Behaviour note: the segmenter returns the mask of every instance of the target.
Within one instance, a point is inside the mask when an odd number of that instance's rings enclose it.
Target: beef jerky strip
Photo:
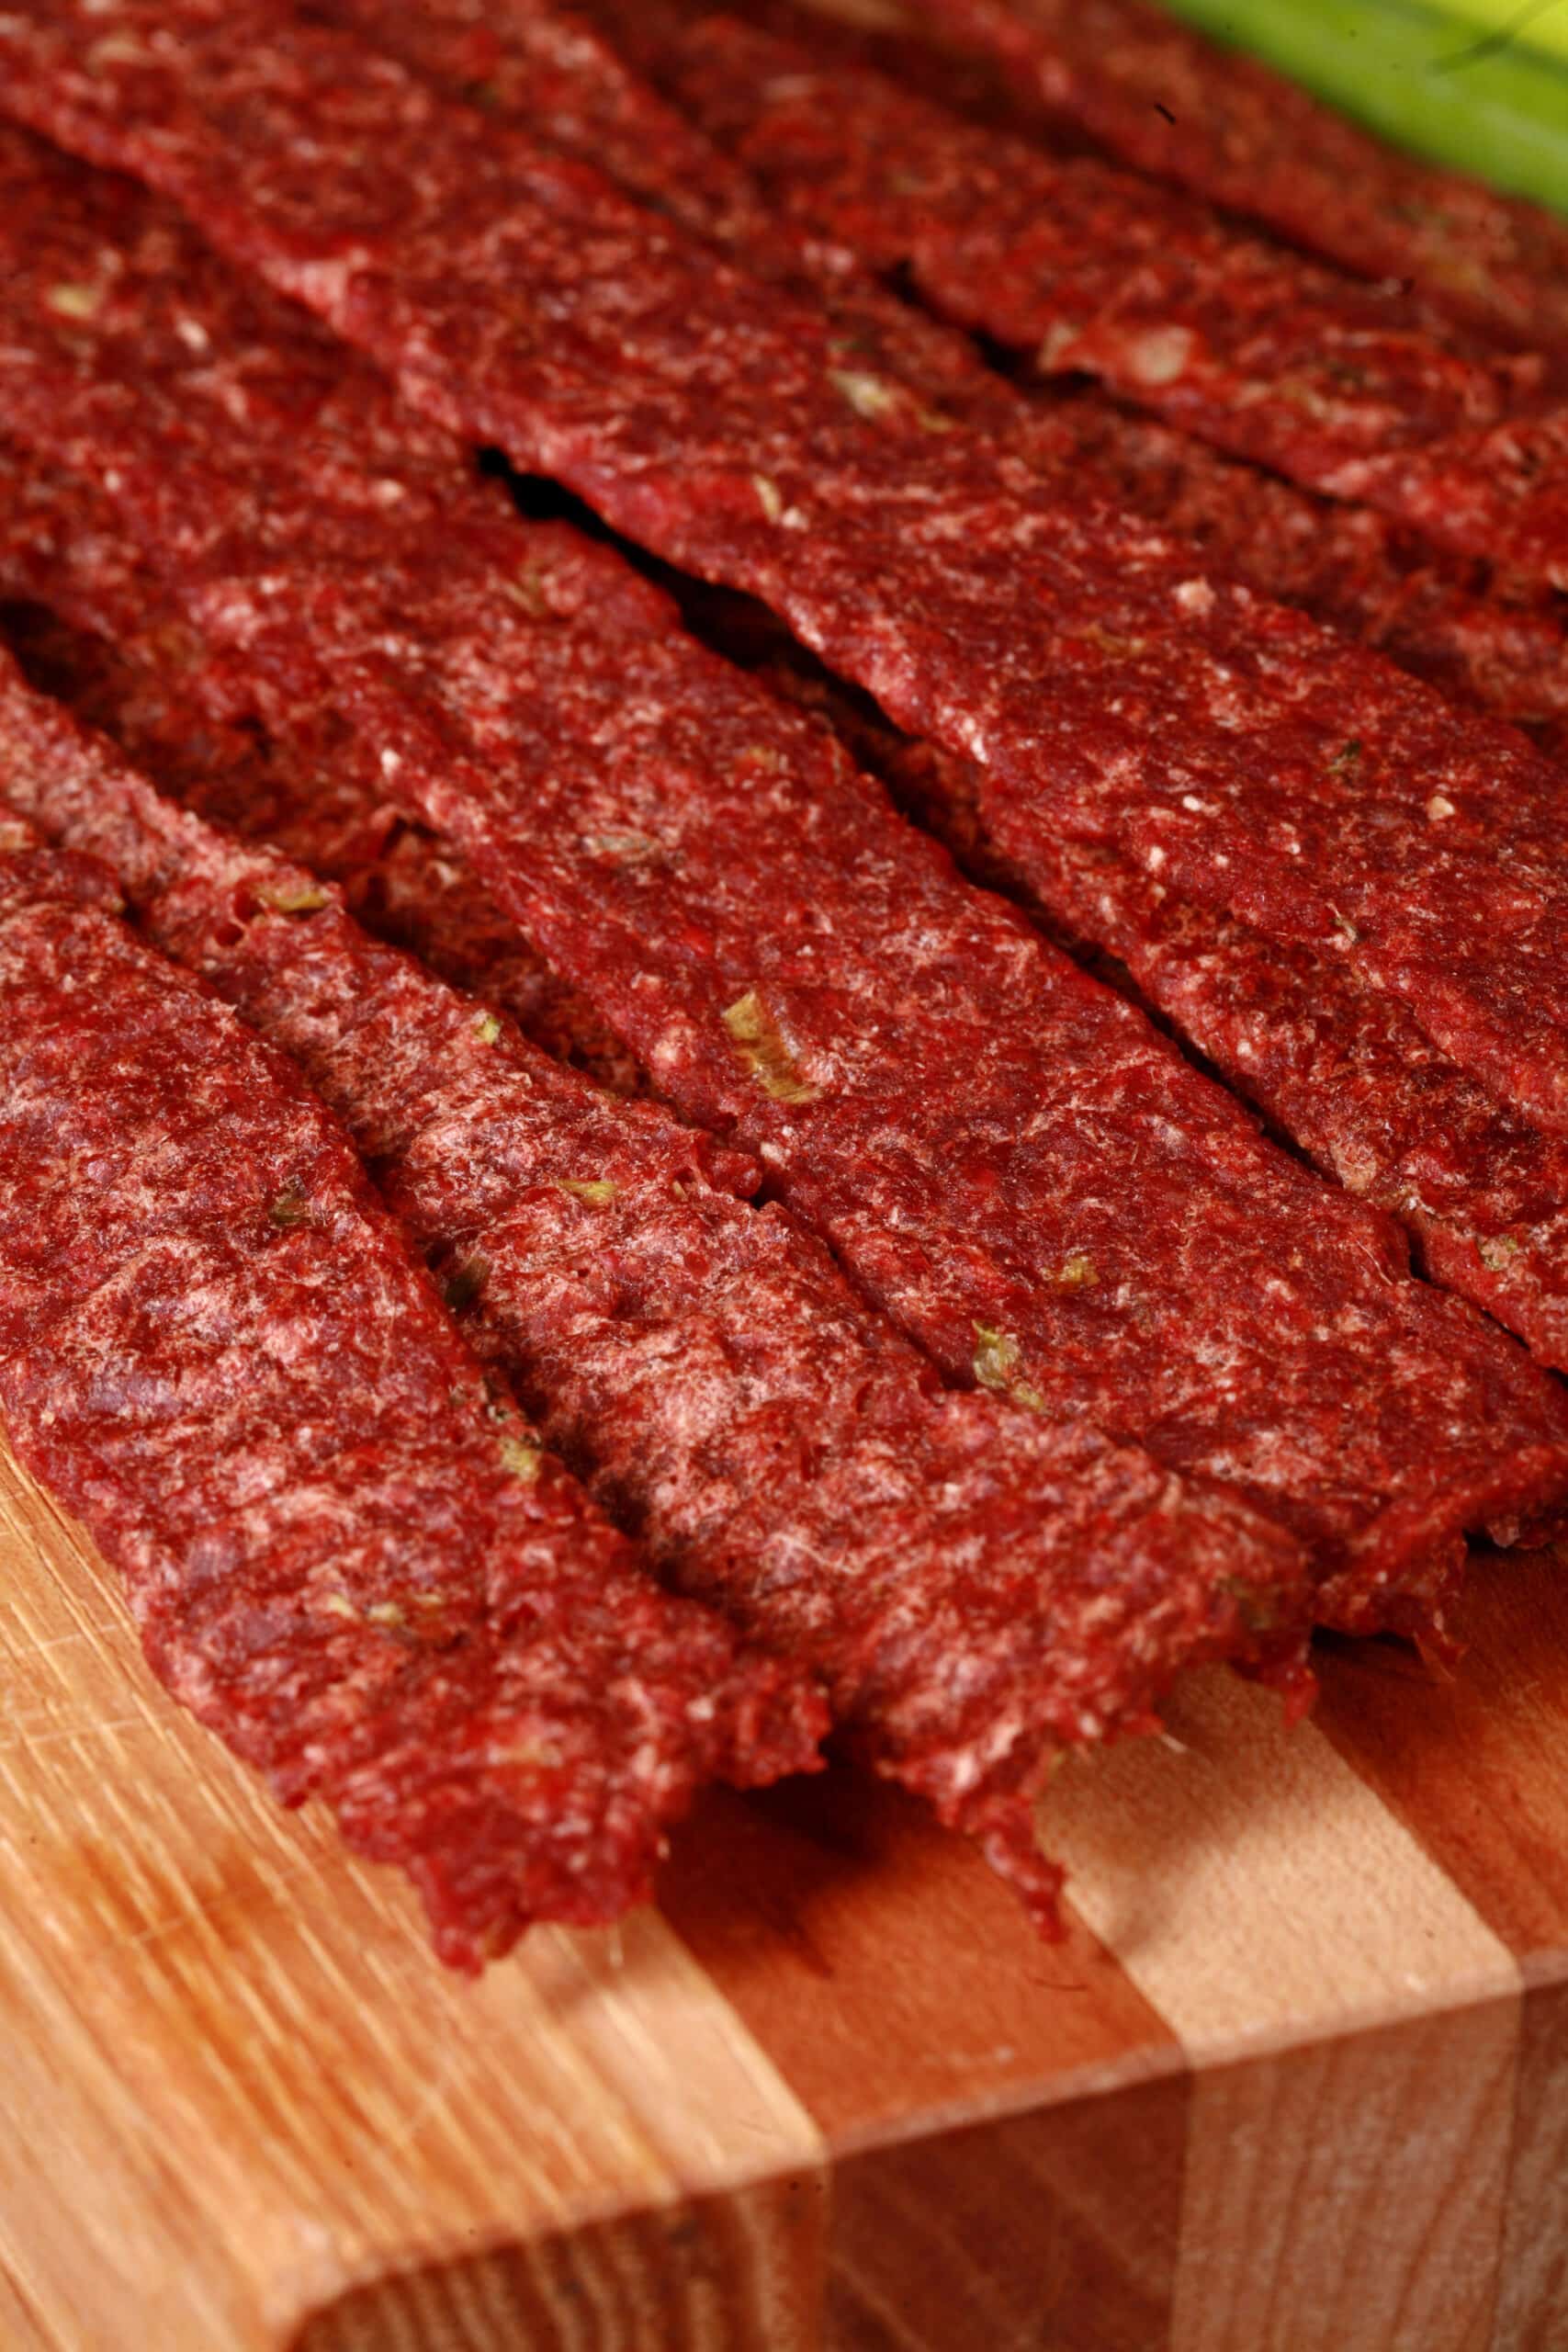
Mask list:
[[[1009,825],[1005,804],[992,830],[987,778],[971,764],[901,736],[807,658],[727,615],[716,623],[719,642],[738,650],[786,699],[824,715],[863,764],[884,777],[898,804],[942,838],[966,870],[1023,903],[1054,934],[1111,955],[1142,995],[1317,1166],[1404,1225],[1424,1272],[1492,1312],[1552,1367],[1568,1372],[1568,1143],[1535,1129],[1432,1047],[1396,1001],[1359,986],[1344,967],[1301,948],[1283,948],[1233,921],[1179,900],[1119,856]]]
[[[497,8],[481,0],[443,0],[404,7],[396,0],[309,0],[310,20],[352,28],[449,92],[480,107],[493,127],[512,118],[525,122],[531,133],[600,166],[637,197],[737,258],[750,272],[829,309],[842,368],[890,372],[931,402],[951,404],[978,424],[1007,416],[1018,401],[961,338],[886,288],[840,243],[780,216],[748,176],[631,70],[585,15],[575,9],[510,0]]]
[[[1221,454],[1151,417],[1126,413],[1090,388],[1063,388],[1023,404],[1008,441],[1043,478],[1146,517],[1191,544],[1201,560],[1269,599],[1296,605],[1462,703],[1522,727],[1559,763],[1568,759],[1568,634],[1552,606],[1502,582],[1485,567],[1432,548],[1371,509],[1330,502]]]
[[[978,818],[985,780],[963,763],[906,741],[857,709],[823,672],[812,675],[778,659],[777,624],[741,656],[767,661],[770,683],[823,709],[870,768],[980,876],[1046,912],[1050,905],[1082,938],[1100,932],[1146,996],[1322,1168],[1400,1219],[1412,1234],[1425,1269],[1516,1329],[1543,1361],[1568,1371],[1568,1156],[1435,1052],[1397,1005],[1304,950],[1280,950],[1245,928],[1171,900],[1122,861],[1055,842],[1023,843],[1017,862],[1004,858]],[[41,630],[34,618],[29,650],[53,690],[112,735],[186,805],[300,853],[321,872],[310,804],[293,758],[250,729],[215,722],[203,695],[213,664],[133,555],[105,556],[116,537],[112,513],[84,483],[32,472],[25,499],[0,443],[0,585],[7,546],[21,541],[27,586],[129,633],[118,646]],[[353,747],[310,767],[320,791]],[[491,919],[502,949],[517,941],[498,915]],[[450,912],[436,930],[451,952]]]
[[[904,0],[914,20],[1002,62],[1025,98],[1039,102],[1046,121],[1071,123],[1135,166],[1269,226],[1286,237],[1366,277],[1414,282],[1454,316],[1502,340],[1568,354],[1568,226],[1543,209],[1391,148],[1261,62],[1222,48],[1142,0]]]
[[[1060,1874],[1038,1854],[1028,1800],[1062,1747],[1142,1724],[1179,1666],[1199,1657],[1246,1658],[1292,1678],[1309,1588],[1298,1547],[1222,1491],[1189,1487],[1134,1447],[1111,1448],[1083,1424],[1063,1430],[994,1396],[942,1392],[924,1360],[857,1301],[828,1254],[777,1208],[750,1209],[712,1181],[712,1148],[653,1108],[614,1104],[392,950],[371,942],[307,871],[181,816],[62,711],[0,671],[0,790],[58,840],[105,854],[152,940],[206,976],[251,1023],[289,1052],[346,1125],[421,1247],[441,1268],[479,1357],[527,1392],[544,1427],[672,1579],[720,1605],[752,1635],[820,1672],[860,1752],[974,1835],[1047,1918]]]
[[[576,153],[610,162],[618,179],[649,200],[671,205],[748,268],[775,279],[809,274],[852,338],[858,364],[889,370],[926,399],[1009,444],[1046,478],[1149,516],[1190,538],[1217,564],[1263,594],[1299,605],[1462,699],[1530,729],[1555,756],[1568,741],[1568,640],[1554,613],[1500,594],[1482,565],[1430,548],[1376,513],[1322,499],[1228,458],[1151,418],[1126,413],[1090,388],[1038,385],[1027,398],[985,366],[962,337],[912,316],[900,338],[871,331],[863,280],[816,210],[782,269],[778,221],[758,205],[747,175],[693,133],[672,137],[665,110],[576,13],[530,0],[479,9],[479,0],[331,0],[311,14],[355,27],[454,94],[463,94],[482,55],[486,110],[500,119],[517,115]],[[593,12],[650,72],[664,66],[693,105],[714,104],[709,125],[721,137],[749,119],[726,95],[721,48],[693,75],[685,44],[671,40],[668,16],[641,0],[593,0]],[[812,41],[834,53],[841,28],[814,19]],[[800,59],[808,80],[822,69]]]
[[[785,40],[808,46],[818,60],[873,69],[973,120],[1051,144],[1053,152],[1103,153],[1100,144],[1058,118],[1046,133],[1042,106],[1004,65],[972,42],[907,22],[898,9],[820,6],[816,0],[747,0],[746,20]],[[712,12],[712,0],[566,0],[570,8],[611,34],[617,51],[643,75],[657,79],[659,51],[673,27],[693,23]],[[508,23],[516,8],[533,0],[504,0],[493,21]]]
[[[1322,1163],[1411,1225],[1427,1264],[1522,1332],[1548,1362],[1564,1362],[1556,1204],[1564,1195],[1560,1150],[1487,1102],[1481,1090],[1445,1066],[1397,1012],[1314,963],[1309,985],[1301,955],[1242,954],[1238,927],[1205,924],[1190,907],[1163,923],[1164,952],[1155,968],[1125,924],[1113,940],[1155,1000]],[[605,50],[553,9],[517,6],[477,28],[468,6],[397,12],[390,25],[378,0],[350,0],[367,28],[396,32],[416,62],[454,81],[484,64],[486,107],[512,110],[524,72],[536,113],[565,144],[592,139],[651,193],[667,175],[674,190],[698,189],[724,212],[707,224],[737,249],[757,242],[751,213],[721,168],[707,172],[676,141],[660,139],[660,110],[641,104],[638,85],[605,66]],[[1336,527],[1383,529],[1372,515],[1343,516],[1206,454],[1160,426],[1121,418],[1101,401],[1061,403],[1078,478],[1088,435],[1128,466],[1187,486],[1187,507],[1233,517],[1239,492],[1273,522],[1295,523],[1296,560],[1320,560]],[[1228,1050],[1212,999],[1224,995],[1231,1028],[1242,1015],[1231,994],[1254,974],[1269,988],[1267,1012],[1245,993],[1251,1015],[1240,1057]],[[121,603],[121,628],[154,594],[144,573]],[[179,625],[160,613],[154,629],[166,645]],[[232,822],[237,807],[231,788],[217,814]],[[1204,501],[1205,470],[1224,495]],[[1350,1089],[1344,1055],[1365,1075]],[[1059,902],[1066,900],[1066,870],[1054,876]],[[209,757],[185,792],[214,774]],[[79,531],[84,493],[77,487],[72,507]],[[397,848],[426,845],[404,829]],[[1307,1053],[1283,1051],[1311,1040]]]
[[[264,690],[335,699],[389,759],[389,786],[463,843],[498,897],[637,1048],[683,1110],[759,1148],[780,1193],[952,1375],[1008,1390],[1053,1419],[1077,1417],[1147,1442],[1157,1459],[1236,1484],[1313,1542],[1326,1580],[1318,1608],[1350,1623],[1414,1622],[1440,1597],[1460,1527],[1484,1521],[1506,1535],[1562,1487],[1564,1408],[1554,1388],[1476,1317],[1404,1280],[1395,1230],[1303,1174],[1129,1009],[1043,946],[1001,903],[967,889],[824,738],[688,640],[608,549],[581,547],[576,567],[603,566],[604,594],[556,614],[538,536],[520,526],[499,569],[489,533],[464,541],[465,484],[409,548],[399,540],[396,459],[381,389],[304,322],[248,294],[152,206],[34,153],[50,197],[28,241],[50,285],[78,282],[95,253],[101,297],[61,342],[41,303],[7,311],[12,412],[91,464],[190,611],[247,650]],[[217,402],[189,346],[191,324],[224,362]],[[73,216],[101,207],[85,251],[72,244]]]
[[[1055,828],[1127,850],[1189,898],[1218,903],[1269,935],[1343,954],[1363,978],[1404,999],[1431,1041],[1553,1132],[1568,1127],[1568,944],[1561,916],[1560,778],[1507,732],[1468,718],[1302,617],[1193,572],[1189,550],[1121,517],[1061,500],[987,444],[944,433],[894,383],[842,369],[827,319],[747,279],[621,197],[600,176],[507,130],[476,144],[472,117],[338,36],[287,24],[205,21],[192,0],[180,34],[122,31],[96,72],[49,62],[47,28],[27,42],[28,101],[84,146],[122,155],[182,192],[213,234],[396,367],[414,401],[559,478],[671,561],[757,594],[908,729],[983,762]],[[22,189],[11,208],[14,266],[36,289],[43,252]],[[284,168],[303,138],[315,160],[303,178]],[[231,167],[236,144],[251,158],[240,197]],[[356,140],[376,141],[377,170],[367,177]],[[48,383],[23,371],[13,401]],[[354,135],[336,119],[352,87]]]
[[[1324,1169],[1400,1216],[1415,1238],[1425,1267],[1518,1330],[1547,1363],[1568,1369],[1568,1276],[1563,1275],[1568,1160],[1560,1141],[1539,1133],[1495,1101],[1427,1043],[1398,1006],[1302,948],[1281,950],[1223,917],[1179,904],[1121,861],[1032,831],[1005,859],[978,822],[984,781],[941,754],[897,746],[890,764],[885,731],[862,721],[852,740],[863,754],[881,733],[879,769],[972,867],[1116,953],[1146,996]],[[1158,425],[1119,415],[1092,395],[1036,416],[1032,453],[1085,484],[1157,514],[1162,505],[1242,577],[1404,643],[1463,689],[1477,672],[1457,663],[1486,644],[1503,650],[1517,627],[1524,644],[1544,639],[1534,707],[1568,692],[1560,632],[1543,616],[1463,611],[1464,600],[1429,572],[1408,581],[1378,560],[1386,526],[1366,511],[1351,516],[1242,469]],[[697,51],[688,92],[718,98],[715,129],[752,120],[770,70],[725,73],[722,42]],[[684,51],[656,33],[657,10],[634,11],[640,61],[674,60],[677,82]],[[1517,693],[1525,680],[1487,666],[1481,695]],[[792,65],[803,89],[812,79],[812,60],[797,52]],[[351,0],[367,22],[380,0]],[[509,17],[548,14],[514,1]]]
[[[1568,422],[1562,407],[1531,397],[1530,368],[1444,336],[1439,325],[1396,290],[1346,279],[1242,232],[1189,201],[1090,159],[1056,159],[953,115],[868,70],[815,62],[809,51],[739,20],[713,15],[675,34],[660,53],[667,85],[797,219],[838,239],[876,270],[904,269],[938,311],[1057,374],[1090,373],[1114,392],[1207,440],[1332,497],[1363,499],[1432,540],[1511,565],[1540,581],[1568,585]]]
[[[818,190],[855,247],[868,234],[863,189],[868,155],[886,261],[911,264],[919,280],[960,319],[1044,354],[1057,369],[1088,368],[1193,430],[1339,497],[1366,498],[1427,535],[1550,582],[1568,562],[1568,509],[1562,447],[1568,431],[1556,410],[1522,413],[1515,363],[1447,346],[1423,332],[1420,315],[1390,291],[1345,282],[1240,235],[1185,202],[1089,161],[1055,164],[1032,149],[970,128],[866,74],[854,79],[855,140],[839,187]],[[85,54],[58,13],[38,3],[37,18],[17,13],[0,27],[0,51],[14,66],[6,103],[45,129],[57,128],[60,70],[85,100],[85,125],[116,81],[136,74],[135,31],[91,38],[106,18],[83,0]],[[836,138],[811,105],[784,132],[798,166],[817,173]],[[262,6],[248,34],[228,20],[220,38],[265,42],[277,29]],[[668,139],[653,140],[646,176],[669,186]],[[440,32],[422,40],[417,11],[400,45],[451,53]],[[152,168],[178,170],[175,155],[160,138]],[[887,322],[881,313],[871,333],[872,367]],[[695,34],[705,51],[718,28],[708,21]]]
[[[660,1591],[462,1343],[335,1126],[281,1057],[250,1036],[219,1001],[137,944],[118,919],[107,872],[7,827],[0,878],[0,1401],[18,1455],[84,1521],[122,1576],[154,1671],[288,1804],[323,1797],[356,1851],[406,1869],[423,1894],[442,1958],[467,1969],[506,1949],[533,1918],[606,1922],[644,1895],[666,1826],[715,1774],[755,1782],[810,1762],[820,1710],[793,1668],[744,1657],[722,1620]]]
[[[378,773],[355,774],[353,746],[327,711],[299,705],[287,742],[262,727],[239,664],[212,655],[180,616],[119,528],[112,509],[88,484],[23,455],[0,434],[0,607],[43,604],[99,641],[97,682],[75,681],[89,718],[102,695],[186,802],[241,833],[259,832],[343,888],[352,910],[378,934],[407,946],[454,984],[510,1012],[545,1050],[587,1069],[600,1083],[626,1095],[647,1091],[646,1077],[578,993],[554,974],[490,900],[453,845],[402,820],[387,800]],[[167,695],[156,690],[138,702],[132,677],[138,666],[180,681],[183,700],[199,703],[200,719],[186,708],[173,740],[164,731]],[[8,627],[38,634],[38,617],[10,610]]]

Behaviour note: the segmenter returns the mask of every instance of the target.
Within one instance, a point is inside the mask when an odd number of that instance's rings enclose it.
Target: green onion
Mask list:
[[[1475,25],[1477,40],[1490,46],[1517,41],[1522,46],[1550,52],[1568,61],[1568,8],[1563,0],[1450,0],[1451,13]]]
[[[1530,45],[1531,22],[1518,11],[1503,13],[1491,29],[1411,0],[1166,0],[1172,12],[1231,45],[1247,50],[1395,142],[1517,194],[1568,211],[1568,62]]]

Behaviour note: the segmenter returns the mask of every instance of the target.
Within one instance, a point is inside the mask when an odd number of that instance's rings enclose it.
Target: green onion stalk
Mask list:
[[[1533,0],[1467,0],[1469,17],[1416,5],[1416,0],[1165,0],[1174,13],[1230,45],[1248,51],[1392,141],[1503,188],[1568,212],[1568,56],[1560,53],[1562,31]],[[1568,0],[1547,1],[1568,21]]]

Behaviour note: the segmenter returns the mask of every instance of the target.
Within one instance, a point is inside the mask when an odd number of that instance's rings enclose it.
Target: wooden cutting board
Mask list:
[[[1047,1836],[1074,1871],[1070,1940],[1047,1949],[971,1850],[889,1794],[838,1773],[755,1800],[716,1796],[676,1841],[658,1908],[601,1936],[541,1931],[473,1988],[437,1969],[402,1883],[347,1860],[323,1819],[284,1815],[152,1682],[107,1573],[44,1498],[0,1455],[6,1724],[0,1757],[1,2341],[8,2352],[1549,2352],[1568,2343],[1568,1564],[1479,1560],[1461,1675],[1438,1684],[1391,1645],[1329,1648],[1316,1721],[1286,1735],[1272,1701],[1224,1676],[1198,1677],[1172,1711],[1169,1735],[1066,1768],[1047,1810]]]

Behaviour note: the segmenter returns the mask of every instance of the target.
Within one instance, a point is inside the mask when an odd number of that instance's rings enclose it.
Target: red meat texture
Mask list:
[[[563,479],[673,561],[756,593],[909,728],[994,766],[1014,790],[1050,791],[1054,820],[1084,839],[1113,838],[1163,878],[1292,944],[1331,945],[1373,983],[1404,999],[1432,1042],[1549,1128],[1568,1126],[1568,978],[1557,911],[1556,771],[1301,618],[1192,571],[1190,549],[1099,511],[1076,511],[966,435],[929,433],[896,388],[842,369],[825,315],[795,310],[619,197],[605,181],[511,131],[476,148],[471,119],[338,35],[309,28],[205,24],[193,7],[177,43],[155,30],[97,72],[52,56],[57,27],[4,38],[27,65],[5,93],[85,147],[138,165],[182,196],[213,234],[393,365],[419,403]],[[242,201],[231,167],[237,143],[254,157]],[[310,173],[287,168],[300,136],[310,138]]]
[[[178,813],[66,716],[13,677],[0,681],[0,785],[50,834],[104,857],[158,945],[209,978],[253,1026],[288,1051],[351,1131],[414,1238],[437,1266],[480,1361],[526,1389],[547,1436],[574,1460],[605,1505],[637,1528],[667,1577],[716,1602],[760,1640],[820,1675],[860,1753],[973,1832],[1047,1919],[1059,1877],[1035,1844],[1029,1801],[1061,1747],[1141,1724],[1178,1667],[1190,1658],[1231,1655],[1292,1679],[1309,1587],[1297,1548],[1222,1492],[1190,1488],[1132,1447],[1111,1448],[1085,1427],[1061,1431],[990,1395],[943,1393],[918,1355],[857,1302],[829,1257],[777,1209],[753,1211],[712,1180],[734,1159],[651,1108],[616,1103],[533,1052],[498,1020],[363,933],[306,871]]]
[[[19,371],[14,422],[89,458],[191,609],[295,694],[327,694],[378,747],[389,791],[461,842],[494,894],[632,1044],[687,1115],[725,1127],[765,1159],[773,1186],[948,1373],[1146,1444],[1166,1465],[1233,1484],[1313,1544],[1325,1578],[1318,1605],[1342,1623],[1429,1622],[1469,1524],[1515,1536],[1562,1492],[1563,1418],[1558,1393],[1477,1318],[1405,1280],[1393,1228],[1302,1174],[1128,1008],[1045,948],[999,903],[965,888],[821,735],[698,650],[608,550],[500,523],[449,487],[440,521],[429,429],[417,429],[405,462],[387,398],[335,357],[317,359],[313,396],[300,328],[283,394],[277,343],[229,280],[210,293],[193,249],[171,273],[164,215],[137,267],[125,248],[88,334],[38,329],[39,369]],[[227,408],[193,461],[191,322],[225,358]],[[57,184],[31,266],[59,269],[76,198]],[[417,545],[388,525],[384,561],[365,564],[369,516],[413,513]],[[246,435],[231,433],[237,386],[246,397]],[[267,548],[263,588],[245,536]]]
[[[18,1455],[83,1521],[122,1577],[151,1661],[163,1681],[289,1804],[323,1797],[355,1850],[411,1873],[446,1961],[467,1969],[504,1950],[533,1918],[606,1921],[644,1894],[667,1827],[706,1779],[766,1780],[810,1762],[822,1716],[795,1671],[743,1655],[720,1620],[660,1590],[459,1340],[399,1231],[373,1199],[347,1143],[291,1069],[198,985],[148,952],[121,923],[107,871],[90,859],[35,845],[11,823],[0,870],[0,1404]]]

